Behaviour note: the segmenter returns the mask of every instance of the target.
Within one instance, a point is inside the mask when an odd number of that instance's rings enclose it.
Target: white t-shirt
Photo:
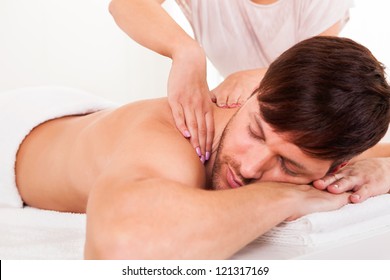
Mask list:
[[[269,5],[260,5],[248,0],[176,0],[193,28],[195,38],[203,47],[209,59],[224,77],[236,71],[266,67],[283,52],[298,42],[319,34],[341,20],[343,25],[348,19],[349,9],[353,4],[353,0],[281,0]]]

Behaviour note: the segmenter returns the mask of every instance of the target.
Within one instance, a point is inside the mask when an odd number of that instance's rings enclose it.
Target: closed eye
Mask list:
[[[288,168],[287,167],[285,161],[281,156],[279,159],[281,168],[284,173],[290,176],[296,177],[300,175],[299,173],[293,171]]]
[[[248,133],[251,137],[256,139],[259,140],[264,140],[263,136],[253,130],[249,124],[248,127]]]
[[[281,156],[279,156],[279,161],[280,167],[283,173],[289,176],[296,177],[303,175],[299,173],[291,170],[291,169],[287,167],[286,162],[286,160]],[[249,124],[247,128],[248,133],[250,137],[254,139],[259,140],[262,142],[266,141],[261,128],[261,132],[260,132],[255,129],[254,130],[250,124]]]

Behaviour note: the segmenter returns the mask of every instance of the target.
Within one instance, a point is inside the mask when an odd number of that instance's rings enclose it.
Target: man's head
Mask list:
[[[390,119],[390,87],[386,81],[383,67],[373,56],[368,49],[349,39],[334,37],[315,37],[299,43],[284,53],[271,64],[259,87],[248,101],[231,120],[224,133],[214,166],[213,184],[215,188],[233,187],[234,181],[245,184],[255,180],[279,181],[297,183],[308,183],[323,176],[337,166],[373,146],[385,135]],[[253,172],[247,172],[250,165]]]

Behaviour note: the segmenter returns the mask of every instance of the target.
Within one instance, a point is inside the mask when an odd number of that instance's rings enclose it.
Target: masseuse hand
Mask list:
[[[206,80],[206,59],[204,55],[196,56],[179,56],[174,57],[168,81],[168,99],[173,115],[175,123],[180,132],[187,138],[189,138],[202,163],[209,159],[211,152],[212,144],[214,133],[214,123],[211,98],[209,89]]]
[[[351,202],[356,203],[361,202],[372,196],[388,193],[390,190],[390,158],[368,158],[356,162],[343,168],[339,172],[329,175],[328,175],[321,179],[313,182],[314,187],[323,190],[325,189],[332,193],[340,193],[349,191],[353,191],[350,197]]]
[[[217,106],[224,108],[233,108],[241,106],[250,96],[253,92],[259,85],[267,69],[256,69],[254,70],[240,71],[232,74],[226,77],[225,80],[212,91],[216,99]]]

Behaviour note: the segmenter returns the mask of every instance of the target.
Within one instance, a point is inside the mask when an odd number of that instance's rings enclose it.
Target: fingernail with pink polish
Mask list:
[[[190,138],[191,136],[190,132],[187,130],[184,131],[184,135],[186,138]]]
[[[199,157],[201,157],[202,156],[201,152],[200,147],[196,147],[196,152]]]
[[[205,163],[205,158],[202,154],[200,158],[200,159],[203,164]]]
[[[207,151],[205,155],[205,158],[207,162],[210,158],[210,152]]]

